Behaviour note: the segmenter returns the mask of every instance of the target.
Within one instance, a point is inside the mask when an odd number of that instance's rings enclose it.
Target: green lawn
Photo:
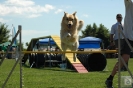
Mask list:
[[[104,83],[106,79],[109,75],[114,65],[114,63],[118,60],[114,59],[107,59],[107,69],[108,71],[91,72],[84,74],[80,74],[74,71],[68,69],[64,71],[63,71],[59,68],[42,68],[38,69],[34,68],[30,68],[25,66],[23,68],[23,86],[24,84],[23,88],[106,88]],[[3,83],[7,77],[12,67],[15,62],[15,60],[6,59],[0,67],[0,88],[3,84]],[[19,72],[19,64],[18,64],[10,78],[8,82],[7,83],[5,88],[18,88],[20,87]],[[117,88],[118,82],[118,75],[116,75],[114,79],[114,87]],[[129,67],[132,72],[133,72],[133,69],[131,68],[133,63],[133,59],[130,59],[129,63]],[[122,75],[129,75],[127,71],[126,72],[122,72]]]

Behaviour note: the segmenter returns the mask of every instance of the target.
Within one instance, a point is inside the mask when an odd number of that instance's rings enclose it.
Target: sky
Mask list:
[[[15,28],[17,32],[18,28],[18,24],[22,26],[22,41],[25,45],[26,42],[30,42],[32,38],[36,38],[44,36],[53,35],[60,35],[61,23],[62,17],[64,16],[64,12],[70,13],[71,14],[75,12],[76,11],[77,12],[76,14],[79,20],[83,20],[84,21],[84,25],[82,29],[83,30],[87,27],[85,26],[95,23],[99,26],[99,24],[102,24],[110,30],[112,25],[116,23],[116,14],[120,13],[121,14],[122,14],[124,21],[125,11],[124,0],[0,0],[0,22],[2,23],[6,23],[7,26],[8,24],[8,29],[11,30],[12,28],[12,23]],[[81,32],[78,34],[81,35]]]

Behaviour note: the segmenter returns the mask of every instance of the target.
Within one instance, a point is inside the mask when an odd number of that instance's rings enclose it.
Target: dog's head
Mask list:
[[[62,22],[63,20],[63,24],[65,24],[70,30],[72,27],[73,26],[76,24],[77,20],[76,16],[76,12],[72,13],[74,14],[69,14],[65,12],[64,11],[64,16]]]

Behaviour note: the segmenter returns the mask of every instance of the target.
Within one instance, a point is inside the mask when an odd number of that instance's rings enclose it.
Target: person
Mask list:
[[[123,27],[121,23],[122,21],[122,15],[121,14],[117,14],[116,16],[117,22],[118,23],[114,23],[116,24],[112,25],[111,29],[110,38],[110,43],[112,44],[109,44],[113,46],[114,44],[117,49],[118,47],[118,26],[121,25],[120,29],[123,31]],[[123,37],[121,33],[120,36],[120,41],[122,41]]]
[[[12,59],[12,45],[11,48],[10,45],[8,45],[8,49],[10,47],[9,51],[8,55],[7,53],[7,58],[10,59]]]
[[[114,25],[113,24],[111,28],[110,39],[110,47],[115,45],[115,48],[118,48],[118,26],[121,25],[121,30],[123,30],[123,28],[121,24],[122,20],[122,15],[121,14],[117,14],[116,17],[117,21]],[[112,84],[113,82],[112,83],[114,75],[116,74],[116,70],[117,66],[115,66],[111,74],[107,79],[105,82],[105,84],[106,84],[108,88],[113,88]],[[120,40],[122,43],[122,35],[120,35]],[[116,65],[118,64],[117,62]],[[114,71],[114,69],[115,69],[115,70]]]
[[[133,22],[133,17],[132,19],[133,15],[132,13],[133,13],[132,9],[133,5],[133,2],[130,0],[123,0],[125,1],[125,5],[126,9],[125,8],[126,12],[124,22],[124,29],[123,27],[124,31],[123,30],[124,34],[131,45],[133,48],[133,30],[132,32],[133,28],[132,26]],[[124,39],[121,44],[121,53],[120,53],[122,57],[126,64],[129,60],[130,56],[130,51],[131,51],[128,45]],[[114,67],[111,73],[107,79],[106,79],[105,83],[108,88],[113,88],[112,84],[113,86],[113,79],[118,70],[118,62],[117,62]],[[123,65],[122,61],[120,64],[120,67],[124,66]]]
[[[55,51],[60,51],[59,47],[57,45],[55,48]],[[57,52],[56,54],[58,54]]]

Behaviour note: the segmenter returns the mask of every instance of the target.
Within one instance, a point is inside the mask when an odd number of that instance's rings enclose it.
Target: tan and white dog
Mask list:
[[[78,32],[80,31],[83,25],[83,21],[79,20],[78,19],[76,16],[76,12],[72,14],[67,14],[69,13],[64,12],[64,15],[62,19],[61,26],[60,34],[61,42],[61,46],[63,51],[66,51],[68,47],[71,51],[77,51],[77,50],[79,46]],[[62,55],[62,60],[66,60],[65,54]],[[73,60],[76,61],[76,56],[74,53],[73,58]]]

